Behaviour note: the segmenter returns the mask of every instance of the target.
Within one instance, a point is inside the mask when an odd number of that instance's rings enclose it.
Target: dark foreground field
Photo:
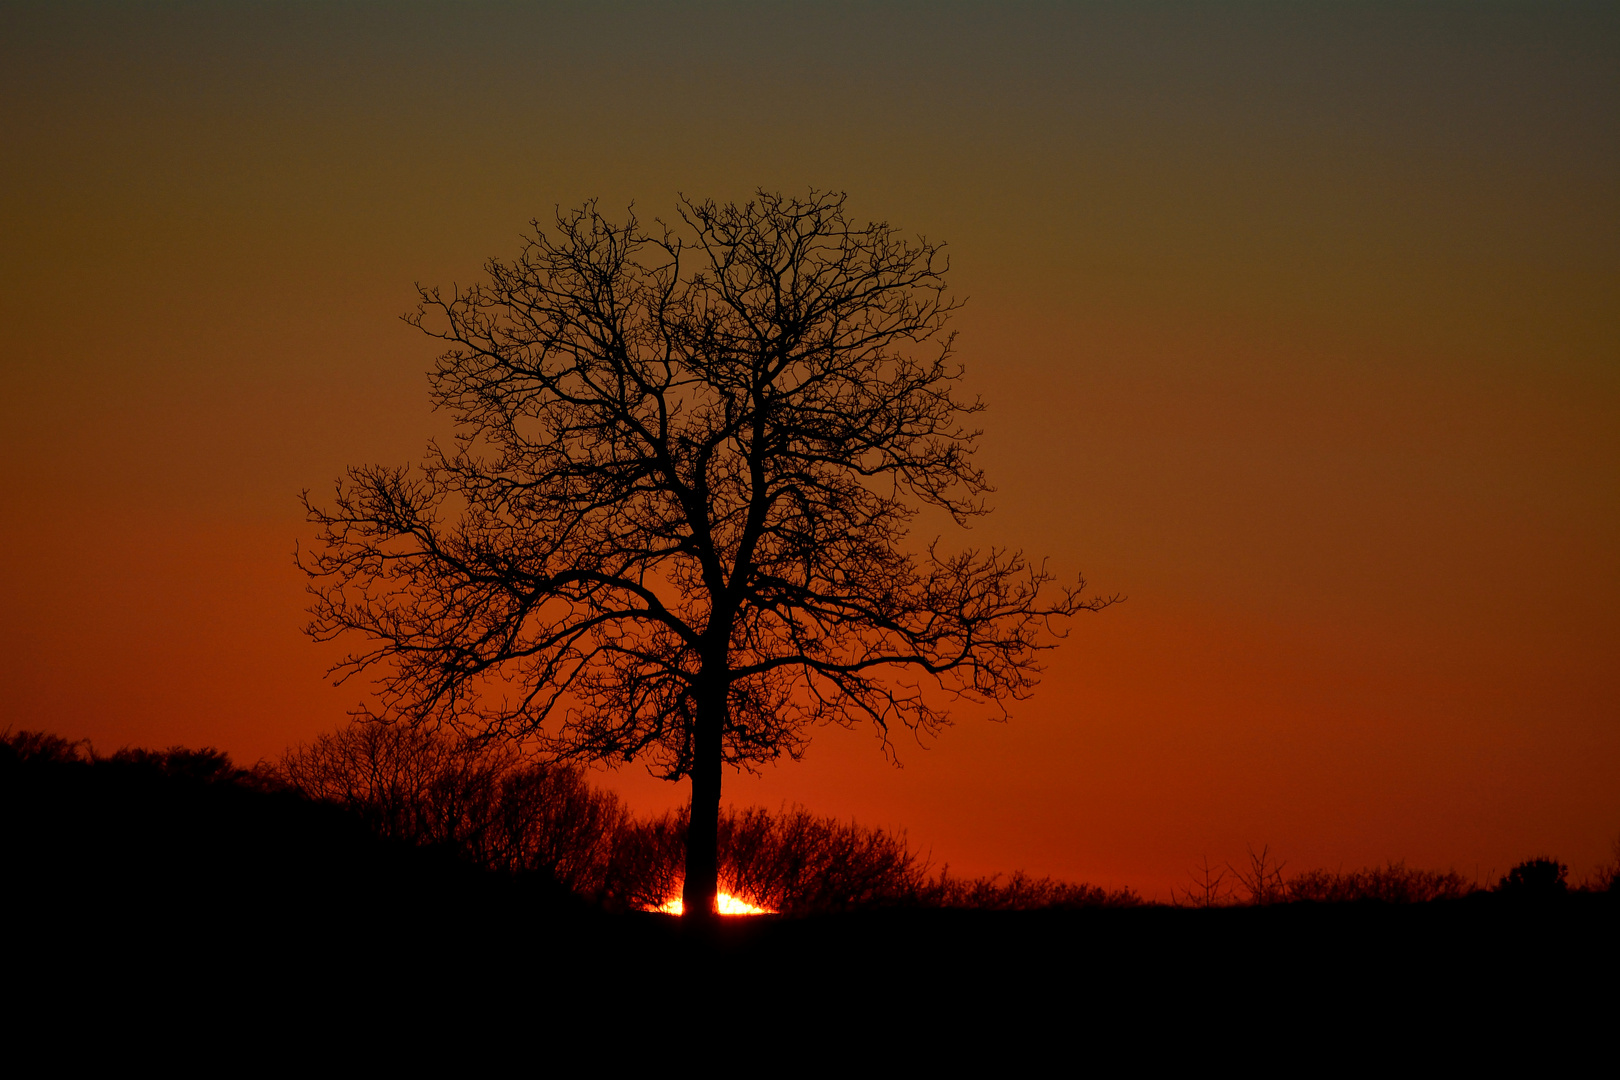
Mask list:
[[[1620,907],[1610,894],[1570,892],[1531,898],[1486,892],[1432,903],[1296,903],[1199,909],[1150,905],[1019,912],[903,907],[810,916],[731,918],[706,928],[647,912],[604,912],[535,875],[490,874],[444,851],[382,839],[344,812],[287,792],[214,782],[134,756],[121,766],[6,765],[3,783],[6,955],[13,1030],[142,1031],[171,1039],[221,1036],[264,1049],[322,1035],[385,1044],[393,1054],[427,1042],[512,1040],[550,1054],[561,1041],[600,1054],[671,1055],[692,1042],[746,1061],[761,1053],[819,1056],[871,1041],[883,1054],[1022,1053],[1035,1044],[1145,1063],[1203,1053],[1275,1055],[1281,1046],[1317,1045],[1338,1055],[1539,1053],[1613,1041]]]
[[[662,1055],[692,1036],[746,1058],[769,1046],[812,1057],[856,1039],[885,1039],[885,1054],[1020,1053],[1038,1044],[1066,1045],[1075,1054],[1125,1054],[1147,1059],[1319,1045],[1335,1057],[1383,1057],[1565,1054],[1611,1042],[1615,1014],[1615,912],[1587,897],[1531,911],[1492,903],[1212,910],[1140,909],[1036,912],[889,911],[800,918],[739,917],[699,932],[666,915],[549,912],[517,895],[430,887],[378,895],[329,894],[290,911],[284,896],[148,893],[136,902],[116,891],[28,918],[10,917],[8,981],[19,997],[11,1015],[70,1025],[84,1037],[131,1026],[201,1039],[222,1031],[257,1045],[300,1041],[313,1033],[408,1051],[453,1040],[521,1039],[545,1054],[558,1039],[604,1052]]]

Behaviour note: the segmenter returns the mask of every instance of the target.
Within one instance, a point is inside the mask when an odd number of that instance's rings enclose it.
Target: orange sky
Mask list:
[[[1265,842],[1296,866],[1357,866],[1389,858],[1481,875],[1548,851],[1585,873],[1620,832],[1620,22],[1613,5],[902,5],[569,9],[85,4],[0,6],[0,408],[8,466],[0,543],[0,722],[119,744],[215,744],[248,761],[337,724],[360,691],[321,680],[328,654],[302,637],[298,491],[325,488],[349,463],[411,461],[446,421],[428,412],[424,372],[434,350],[399,321],[416,283],[469,282],[486,256],[511,256],[527,220],[588,198],[667,213],[676,192],[733,199],[755,187],[847,189],[855,210],[950,243],[964,361],[990,408],[981,458],[1000,491],[973,540],[1013,543],[1130,600],[1078,624],[1037,695],[1007,726],[962,722],[927,750],[900,742],[901,770],[886,765],[869,732],[824,732],[804,762],[730,782],[729,796],[896,825],[962,873],[1021,868],[1167,895],[1201,856],[1230,861]],[[682,793],[628,771],[603,776],[645,809],[674,803]]]

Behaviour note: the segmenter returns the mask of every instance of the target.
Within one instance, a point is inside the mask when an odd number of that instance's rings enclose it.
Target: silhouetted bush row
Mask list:
[[[1441,872],[1409,868],[1402,862],[1350,871],[1309,870],[1289,876],[1284,874],[1285,865],[1272,857],[1268,846],[1257,852],[1250,848],[1247,865],[1212,868],[1207,861],[1192,874],[1192,886],[1172,897],[1177,905],[1207,907],[1241,904],[1260,906],[1281,903],[1332,903],[1369,902],[1408,904],[1459,899],[1486,891],[1518,898],[1545,898],[1569,892],[1567,865],[1545,856],[1521,862],[1489,889],[1453,871]],[[1616,841],[1612,863],[1599,869],[1580,891],[1620,894],[1620,841]]]
[[[575,893],[611,909],[655,909],[681,892],[687,819],[684,809],[644,820],[633,817],[613,794],[593,788],[578,768],[526,759],[508,746],[467,741],[408,727],[358,723],[289,751],[278,764],[260,770],[265,778],[352,811],[382,835],[418,844],[448,846],[474,864],[498,871],[545,874]],[[1012,909],[1140,904],[1136,894],[1025,876],[960,879],[932,871],[901,834],[818,816],[796,806],[775,814],[759,808],[724,810],[719,827],[722,891],[769,910],[794,914],[893,905]]]
[[[1284,883],[1283,895],[1289,901],[1324,902],[1375,901],[1390,903],[1416,903],[1460,898],[1475,890],[1476,886],[1455,871],[1441,872],[1410,868],[1400,861],[1383,866],[1351,871],[1310,870],[1293,876]]]
[[[934,876],[927,861],[909,848],[904,835],[812,814],[798,806],[774,814],[758,807],[722,810],[719,824],[720,890],[766,909],[786,914],[804,914],[886,906],[1017,910],[1135,905],[1142,902],[1131,890],[1108,891],[1094,886],[1030,877],[1020,872],[1008,877],[951,878],[946,867]],[[645,821],[630,821],[615,844],[622,891],[614,898],[631,906],[653,908],[681,891],[687,814],[683,808]]]
[[[629,822],[629,815],[612,793],[594,790],[576,768],[527,761],[509,747],[455,740],[422,730],[371,723],[358,723],[288,751],[278,763],[259,766],[261,777],[353,813],[381,836],[422,846],[447,848],[474,865],[501,872],[541,874],[575,893],[601,900],[615,892],[612,864],[615,839]]]
[[[176,747],[161,751],[126,747],[108,756],[96,755],[87,741],[72,741],[42,732],[22,731],[14,734],[7,731],[0,743],[0,761],[12,768],[26,763],[38,766],[96,765],[115,770],[143,771],[167,778],[198,783],[219,783],[258,786],[258,779],[252,771],[235,767],[224,752],[210,748],[198,750]]]

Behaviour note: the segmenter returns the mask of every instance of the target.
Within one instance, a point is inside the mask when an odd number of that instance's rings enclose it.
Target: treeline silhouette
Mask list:
[[[684,810],[640,818],[576,767],[528,758],[513,748],[401,726],[359,722],[287,751],[280,760],[244,770],[214,749],[124,749],[103,757],[89,746],[38,732],[7,733],[0,741],[7,866],[41,896],[82,897],[95,889],[116,888],[130,896],[183,893],[195,907],[236,892],[287,899],[406,892],[421,897],[515,883],[526,903],[619,911],[655,909],[680,893],[687,819]],[[723,811],[719,832],[722,891],[767,910],[792,915],[912,908],[1024,911],[1143,906],[1137,893],[1023,874],[955,878],[909,846],[906,834],[813,814],[800,806],[770,811],[756,807]],[[1410,905],[1487,894],[1542,899],[1570,892],[1567,866],[1550,856],[1526,860],[1488,888],[1456,873],[1413,869],[1401,863],[1350,871],[1311,870],[1290,875],[1265,847],[1242,865],[1202,866],[1172,899],[1174,906],[1213,907],[1364,903]],[[1620,895],[1620,849],[1611,862],[1577,890]]]

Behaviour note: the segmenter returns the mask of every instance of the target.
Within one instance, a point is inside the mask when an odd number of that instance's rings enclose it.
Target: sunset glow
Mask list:
[[[721,891],[717,896],[717,912],[722,915],[750,915],[775,914],[771,910],[754,905]],[[675,896],[654,910],[659,912],[678,916],[683,914],[684,906],[681,897]]]
[[[1120,604],[1067,623],[1038,680],[996,709],[937,696],[953,724],[938,731],[835,712],[771,762],[722,772],[721,806],[779,808],[906,833],[913,851],[965,878],[1024,871],[1163,899],[1267,846],[1294,870],[1404,864],[1488,877],[1540,853],[1565,860],[1575,881],[1607,861],[1620,826],[1620,223],[1620,8],[1606,3],[1197,5],[1179,4],[716,5],[391,5],[386,20],[364,5],[121,4],[11,4],[0,41],[0,244],[0,393],[7,509],[0,538],[0,727],[119,747],[215,747],[240,765],[268,761],[386,706],[369,674],[334,683],[369,639],[308,636],[311,579],[293,562],[318,548],[299,493],[328,506],[350,467],[419,468],[430,439],[453,455],[457,429],[426,381],[448,345],[401,321],[427,289],[471,286],[589,199],[612,221],[673,221],[678,194],[745,203],[756,190],[848,192],[850,219],[943,243],[961,399],[984,401],[975,465],[992,488],[968,530],[930,507],[895,547],[927,575],[931,557],[1002,550]],[[692,805],[679,751],[603,761],[588,779],[644,822]],[[819,706],[779,666],[783,729]],[[479,700],[492,715],[532,700],[494,680]],[[547,739],[574,723],[572,690],[547,715]],[[509,564],[540,565],[538,538]],[[726,914],[760,910],[722,895]]]

